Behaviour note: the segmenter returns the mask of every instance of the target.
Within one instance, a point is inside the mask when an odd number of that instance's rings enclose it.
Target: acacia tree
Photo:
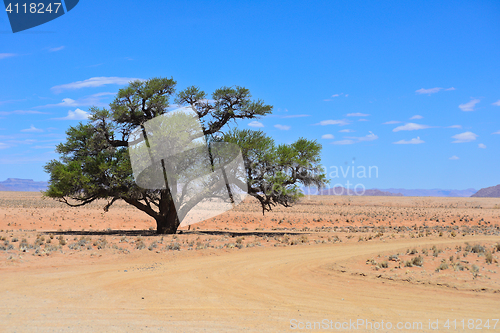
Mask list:
[[[155,218],[158,234],[175,233],[180,224],[172,193],[168,187],[161,189],[145,189],[138,186],[135,181],[129,154],[129,146],[134,130],[150,120],[169,112],[171,98],[175,96],[174,101],[178,106],[189,106],[201,121],[202,134],[208,142],[226,142],[238,145],[241,149],[246,171],[244,188],[261,203],[263,211],[268,211],[278,204],[288,207],[297,201],[301,195],[297,184],[323,186],[326,182],[324,173],[320,166],[320,144],[302,138],[289,145],[277,145],[260,131],[227,129],[230,121],[241,119],[251,119],[271,113],[273,107],[260,100],[252,100],[248,89],[241,87],[223,87],[215,91],[209,101],[205,92],[193,86],[175,94],[176,82],[171,78],[155,78],[145,81],[135,81],[119,91],[114,101],[106,108],[91,107],[89,121],[67,129],[67,141],[60,144],[55,149],[60,155],[59,160],[51,160],[44,168],[50,175],[49,188],[43,194],[74,207],[86,205],[99,199],[106,199],[107,203],[104,207],[105,212],[118,200],[122,200]]]

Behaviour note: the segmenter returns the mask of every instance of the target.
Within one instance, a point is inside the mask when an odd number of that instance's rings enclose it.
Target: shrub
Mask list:
[[[62,246],[66,245],[67,242],[66,241],[62,235],[61,234],[58,238],[60,246],[61,245]]]
[[[480,253],[484,253],[486,249],[482,246],[478,244],[477,244],[472,247],[471,252],[479,254]]]
[[[398,261],[398,255],[390,255],[388,259],[391,261]]]
[[[167,247],[168,250],[175,250],[180,251],[180,244],[177,242],[173,242],[175,243],[170,243]]]
[[[290,237],[289,236],[285,234],[283,238],[281,239],[281,243],[288,244],[290,240]]]
[[[51,245],[46,245],[44,249],[45,252],[48,253],[59,250],[60,248],[59,246]]]
[[[82,247],[78,244],[80,243],[73,243],[69,245],[68,248],[72,250],[78,250]]]
[[[378,262],[377,267],[382,268],[388,268],[388,262],[386,261],[384,261],[379,263]]]
[[[302,243],[308,243],[308,237],[305,235],[301,235],[298,239],[299,242]]]
[[[96,246],[98,250],[105,248],[107,244],[107,241],[103,235],[102,237],[97,240],[96,239],[93,243],[93,246]]]
[[[149,251],[151,251],[156,248],[157,248],[157,242],[155,241],[153,241],[148,248]]]
[[[423,257],[419,255],[420,256],[414,257],[411,261],[413,266],[417,266],[421,267],[423,264]]]
[[[82,247],[86,247],[84,246],[87,245],[90,241],[91,240],[90,237],[88,237],[82,236],[78,242],[78,245]]]
[[[493,261],[493,257],[491,252],[489,250],[487,253],[486,251],[485,257],[486,263],[491,264]]]
[[[448,264],[445,262],[441,262],[441,263],[438,267],[437,269],[436,267],[436,272],[439,272],[440,270],[444,270],[449,268]]]

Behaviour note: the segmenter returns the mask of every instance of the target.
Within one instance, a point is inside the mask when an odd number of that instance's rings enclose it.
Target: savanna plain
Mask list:
[[[264,332],[300,331],[423,332],[500,331],[500,198],[369,197],[365,196],[307,196],[291,208],[278,207],[264,215],[257,201],[248,199],[230,211],[190,227],[181,227],[176,235],[156,235],[154,220],[131,206],[118,202],[107,212],[103,211],[104,202],[96,202],[84,207],[72,208],[34,192],[0,192],[0,332],[7,332]]]

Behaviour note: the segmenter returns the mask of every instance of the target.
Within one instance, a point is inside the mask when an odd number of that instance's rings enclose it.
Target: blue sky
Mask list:
[[[500,183],[500,61],[500,1],[495,1],[285,1],[81,1],[72,11],[46,24],[15,34],[11,32],[6,12],[0,14],[0,181],[9,177],[49,180],[42,165],[56,157],[54,146],[65,139],[65,129],[83,120],[90,106],[107,106],[120,87],[133,78],[172,77],[178,82],[179,90],[195,84],[208,93],[222,86],[240,85],[249,88],[254,97],[274,106],[274,114],[257,120],[240,122],[239,127],[261,129],[280,143],[290,143],[300,137],[315,139],[323,145],[322,159],[333,184],[361,184],[367,188],[482,188]],[[362,168],[376,167],[378,174],[357,174]],[[347,168],[355,167],[355,178]]]

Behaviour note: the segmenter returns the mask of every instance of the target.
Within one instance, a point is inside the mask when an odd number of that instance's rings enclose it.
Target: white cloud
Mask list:
[[[499,134],[500,136],[500,130],[498,131],[491,134]]]
[[[393,132],[404,131],[408,131],[424,129],[430,128],[430,126],[426,125],[419,124],[413,123],[407,123],[407,124],[400,126],[399,126],[394,129],[393,128]]]
[[[368,132],[371,133],[363,137],[358,137],[357,139],[360,141],[372,141],[378,139],[378,136],[374,134],[370,131]]]
[[[365,117],[370,116],[369,114],[361,113],[350,113],[345,116],[350,117]]]
[[[334,139],[334,135],[330,134],[325,134],[324,136],[323,134],[321,138],[324,139]]]
[[[476,104],[480,102],[480,100],[478,99],[472,99],[470,102],[462,104],[459,105],[459,108],[463,111],[474,111],[474,108]]]
[[[59,47],[51,48],[50,47],[49,52],[56,52],[61,50],[65,48],[65,46],[61,46]]]
[[[56,147],[53,145],[46,145],[42,146],[34,146],[33,149],[53,149]]]
[[[382,124],[390,125],[391,124],[397,124],[402,122],[400,121],[396,121],[392,120],[394,121],[389,121]]]
[[[285,125],[277,124],[273,126],[276,128],[277,128],[281,130],[288,130],[292,127]]]
[[[454,143],[462,143],[474,141],[479,136],[469,131],[467,132],[462,133],[452,136],[452,138],[456,140],[454,141],[452,142]]]
[[[79,103],[77,103],[76,100],[74,100],[70,98],[64,98],[61,103],[55,104],[46,105],[46,107],[53,106],[62,106],[66,107],[71,106],[77,106],[81,104]]]
[[[0,115],[4,116],[14,114],[18,114],[22,115],[27,114],[45,114],[47,113],[37,111],[27,110],[18,110],[14,111],[0,111]]]
[[[498,100],[497,102],[491,103],[493,104],[491,105],[500,106],[500,100]]]
[[[449,160],[459,160],[459,156],[458,158],[455,154],[454,156],[450,157]]]
[[[0,60],[3,59],[10,57],[16,56],[16,54],[10,53],[0,53]]]
[[[339,145],[345,145],[358,143],[360,142],[373,141],[378,139],[378,136],[373,133],[369,130],[369,134],[365,136],[361,137],[345,137],[345,140],[341,140],[332,142],[332,144]]]
[[[438,87],[434,88],[426,89],[422,88],[418,90],[416,90],[417,95],[418,94],[430,94],[428,95],[439,92],[442,88]]]
[[[255,121],[253,121],[249,123],[248,126],[255,127],[264,127],[264,126],[261,122]]]
[[[32,124],[29,129],[24,129],[20,131],[22,132],[43,132],[43,130],[35,128]]]
[[[94,77],[89,79],[56,86],[52,87],[51,90],[55,93],[59,93],[65,90],[86,88],[89,87],[98,87],[111,84],[120,85],[126,85],[133,81],[137,80],[144,81],[143,79],[136,78],[114,77]]]
[[[334,94],[330,97],[333,98],[339,97],[343,95],[346,97],[350,96],[347,94],[344,95],[344,93],[339,93],[341,94]],[[332,99],[325,99],[322,101],[332,101]]]
[[[392,143],[395,144],[421,144],[425,142],[419,138],[421,137],[417,137],[410,140],[402,140]]]
[[[308,117],[311,115],[304,114],[301,114],[297,115],[293,115],[281,116],[281,118],[295,118]]]
[[[67,116],[62,118],[56,118],[54,119],[61,120],[84,120],[88,119],[90,115],[89,113],[78,108],[74,111],[69,110]]]
[[[5,149],[9,147],[7,144],[0,142],[0,149]]]
[[[463,127],[460,125],[452,125],[447,127],[448,128],[453,128],[460,129]]]
[[[30,139],[27,139],[23,140],[9,140],[9,143],[17,145],[18,144],[26,144],[30,145],[36,142],[37,140]]]
[[[411,117],[410,120],[418,119],[422,119],[424,117],[420,115],[415,115]]]
[[[452,87],[445,89],[447,91],[452,91],[457,89],[453,87]]]
[[[330,144],[339,145],[348,145],[353,144],[356,142],[353,140],[342,140],[338,141],[335,141]]]
[[[358,119],[358,121],[364,121],[362,122],[368,121],[370,120],[366,119],[362,118],[363,119]]]
[[[486,149],[486,145],[482,143],[481,143],[477,145],[479,146],[477,147],[484,149]]]
[[[350,133],[355,131],[351,129],[344,129],[339,131],[341,133]]]
[[[24,101],[28,99],[19,99],[17,100],[8,100],[0,101],[0,105],[8,103],[18,102],[20,101]]]
[[[60,107],[68,107],[91,106],[106,106],[106,104],[101,102],[101,99],[106,96],[115,95],[115,93],[107,92],[104,92],[95,94],[76,100],[69,98],[64,98],[61,103],[44,105],[45,106],[39,106],[39,108]]]
[[[318,123],[314,125],[323,125],[321,126],[330,125],[338,125],[343,126],[349,124],[349,122],[345,120],[323,120],[325,121],[321,121]]]

